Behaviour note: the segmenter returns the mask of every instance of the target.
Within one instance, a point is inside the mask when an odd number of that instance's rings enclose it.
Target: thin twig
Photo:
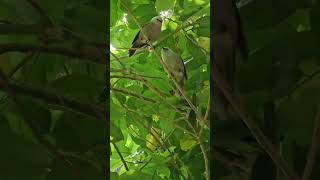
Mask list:
[[[45,23],[49,25],[53,25],[53,24],[50,18],[46,12],[46,11],[43,10],[39,4],[40,3],[36,1],[38,0],[27,0],[34,8],[42,17],[42,18],[45,22]]]
[[[205,172],[206,180],[209,180],[210,179],[210,175],[209,162],[207,155],[204,148],[203,144],[199,142],[202,142],[199,136],[198,139],[198,140],[202,154],[203,154],[203,158],[205,163]]]
[[[118,58],[114,53],[110,52],[110,53],[117,61],[122,67],[123,68],[125,68],[125,66]]]
[[[92,46],[72,47],[62,46],[63,45],[55,46],[41,45],[27,44],[13,43],[10,43],[6,44],[0,44],[0,54],[6,53],[9,52],[43,52],[55,54],[59,54],[64,56],[76,58],[81,58],[77,60],[84,60],[95,63],[100,64],[107,64],[106,57],[106,55],[102,55],[94,46]],[[101,56],[105,57],[102,60]]]
[[[115,88],[110,88],[111,91],[117,92],[127,95],[131,95],[129,96],[135,97],[142,100],[146,102],[152,103],[156,103],[156,101],[150,98],[142,96],[133,92],[128,91],[123,89]]]

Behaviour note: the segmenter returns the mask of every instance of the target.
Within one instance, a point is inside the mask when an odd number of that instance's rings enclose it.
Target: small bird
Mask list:
[[[186,69],[184,63],[182,59],[177,53],[173,52],[170,48],[166,47],[163,47],[161,51],[161,56],[164,61],[166,64],[170,73],[172,74],[178,84],[182,89],[183,91],[184,87],[184,80],[188,79],[187,78],[187,74]]]
[[[162,20],[161,16],[155,16],[157,17],[153,17],[150,22],[143,27],[142,28],[143,34],[140,29],[140,31],[139,31],[132,42],[132,44],[131,48],[140,48],[147,45],[151,45],[151,43],[155,42],[158,37],[160,36],[162,23],[163,20]],[[136,49],[130,49],[128,53],[128,56],[130,57],[135,54]]]

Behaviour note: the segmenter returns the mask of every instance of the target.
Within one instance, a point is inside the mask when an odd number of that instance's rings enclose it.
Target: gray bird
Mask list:
[[[166,64],[170,73],[172,74],[178,84],[182,89],[183,91],[184,87],[184,80],[188,79],[187,78],[187,74],[186,69],[184,63],[182,59],[177,53],[173,52],[170,48],[166,47],[163,47],[161,51],[161,56],[164,61]]]
[[[162,19],[161,16],[155,16],[157,17],[153,17],[150,22],[143,27],[142,28],[143,34],[140,29],[140,31],[139,31],[132,42],[132,44],[131,48],[140,48],[156,41],[156,40],[160,35],[162,23]],[[134,54],[136,50],[130,49],[128,53],[129,58],[130,57]]]
[[[213,56],[213,63],[210,64],[216,67],[220,71],[222,78],[226,81],[233,92],[235,92],[235,84],[236,86],[235,77],[235,70],[237,62],[246,60],[248,55],[248,51],[245,38],[242,29],[239,12],[233,0],[215,0],[213,4],[213,33],[213,47],[214,51]],[[236,118],[233,110],[231,106],[227,100],[224,96],[221,90],[214,83],[212,87],[213,99],[212,104],[214,115],[223,120]],[[239,59],[236,57],[240,57]],[[213,76],[213,72],[211,75]]]

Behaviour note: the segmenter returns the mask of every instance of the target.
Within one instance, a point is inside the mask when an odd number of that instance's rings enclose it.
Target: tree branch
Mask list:
[[[293,170],[289,167],[287,163],[280,155],[277,151],[276,149],[268,139],[263,133],[259,127],[255,122],[241,106],[236,97],[232,94],[230,89],[227,83],[223,78],[222,80],[220,73],[215,65],[211,65],[212,69],[211,70],[211,74],[212,78],[234,109],[235,111],[240,117],[244,122],[251,132],[257,141],[261,146],[269,155],[273,161],[274,161],[284,174],[288,176],[291,180],[298,180],[300,179]]]
[[[156,101],[150,98],[142,96],[138,94],[122,89],[115,88],[111,88],[109,89],[115,92],[118,92],[123,94],[128,95],[135,97],[139,99],[141,99],[150,103],[156,103]]]
[[[37,52],[32,52],[32,53],[23,58],[13,69],[13,70],[9,72],[8,76],[9,78],[13,77],[14,74],[22,67],[30,60],[33,58],[36,53]]]
[[[74,99],[40,89],[34,88],[29,85],[15,84],[17,83],[8,82],[8,88],[6,88],[4,83],[0,81],[0,89],[8,93],[9,93],[9,88],[12,93],[14,93],[20,95],[29,96],[34,98],[39,99],[49,104],[58,106],[86,115],[94,117],[98,119],[106,119],[106,121],[109,117],[109,113],[104,109],[80,102],[79,102]]]
[[[38,1],[36,0],[27,0],[33,7],[38,13],[38,14],[42,16],[42,18],[45,22],[46,23],[50,25],[52,25],[52,22],[50,18],[46,12],[41,8]]]
[[[11,34],[18,35],[35,34],[35,35],[38,34],[43,33],[43,28],[44,26],[40,24],[22,25],[24,24],[1,24],[0,22],[0,34]]]
[[[46,147],[48,151],[62,161],[66,167],[70,168],[71,172],[75,179],[82,179],[82,178],[75,167],[73,167],[73,166],[69,160],[60,152],[56,146],[42,136],[40,132],[35,125],[28,116],[23,109],[23,106],[18,99],[16,95],[16,92],[12,90],[8,79],[3,72],[1,68],[0,70],[0,77],[1,83],[6,92],[12,96],[14,102],[15,102],[17,109],[20,113],[22,115],[23,119],[32,132],[32,134],[38,142],[40,144],[41,144]]]
[[[19,44],[11,43],[9,44],[0,44],[0,54],[8,52],[35,52],[35,51],[48,53],[55,54],[59,54],[65,56],[76,58],[85,59],[89,60],[91,62],[99,64],[107,64],[106,55],[107,54],[101,54],[101,53],[96,47],[90,46],[73,47],[59,46],[36,45],[32,44]]]

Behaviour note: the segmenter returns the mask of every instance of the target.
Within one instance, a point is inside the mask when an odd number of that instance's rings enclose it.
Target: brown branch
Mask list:
[[[132,76],[125,75],[121,76],[117,75],[111,75],[110,78],[125,78],[134,80],[142,82],[145,86],[147,86],[150,90],[161,98],[161,100],[171,107],[175,109],[178,113],[186,117],[186,113],[182,111],[172,104],[173,103],[168,102],[166,98],[169,96],[164,94],[159,90],[159,89],[152,85],[145,79],[143,75],[139,75],[130,71],[130,73]],[[124,75],[126,70],[126,69],[122,71]],[[156,78],[158,77],[154,77],[152,78]],[[152,77],[147,77],[150,78]]]
[[[98,119],[108,119],[109,117],[109,113],[104,109],[99,108],[91,105],[83,103],[71,98],[67,97],[48,91],[46,91],[42,89],[38,89],[25,84],[18,84],[10,82],[8,84],[9,88],[4,87],[6,86],[5,85],[2,81],[0,84],[0,89],[8,93],[10,93],[9,92],[8,88],[13,93],[19,95],[29,96],[43,101],[49,104],[58,106],[86,115],[94,117]]]
[[[141,99],[148,102],[152,103],[156,103],[156,101],[150,98],[142,96],[138,94],[122,89],[115,88],[111,88],[109,89],[115,92],[118,92],[123,94],[128,95],[135,97],[139,99]]]
[[[320,131],[320,108],[318,108],[315,119],[313,136],[312,137],[312,141],[309,149],[309,153],[307,159],[307,160],[304,171],[302,180],[306,180],[310,179],[314,164],[315,164],[317,154],[319,147],[320,141],[319,143]]]
[[[79,35],[72,31],[64,27],[54,27],[47,24],[42,23],[34,24],[22,24],[4,23],[0,23],[0,34],[7,35],[30,35],[44,37],[42,36],[48,37],[50,38],[46,39],[46,43],[50,43],[52,40],[55,44],[57,41],[79,42],[83,42],[81,43],[86,44],[89,46],[94,47],[101,50],[106,50],[107,44],[103,43],[100,43],[89,41],[83,38]],[[66,39],[62,39],[64,36]]]
[[[205,150],[204,147],[204,146],[199,136],[197,139],[199,143],[201,151],[202,152],[205,165],[205,172],[206,180],[209,180],[210,178],[209,160]]]
[[[232,106],[236,112],[246,125],[249,129],[257,141],[260,145],[268,154],[275,163],[281,170],[282,172],[292,180],[298,180],[300,179],[296,174],[289,166],[287,163],[281,156],[273,145],[269,140],[263,133],[259,127],[255,122],[242,107],[239,102],[236,98],[231,92],[230,88],[225,80],[220,77],[222,77],[220,73],[215,65],[212,66],[212,72],[211,74],[212,78]]]
[[[43,45],[25,44],[21,44],[11,43],[9,44],[0,44],[0,54],[8,52],[42,52],[54,54],[59,54],[64,56],[82,59],[85,59],[91,62],[99,64],[107,64],[106,55],[107,54],[101,54],[101,53],[96,47],[92,46],[71,47],[61,46],[51,46]]]
[[[33,24],[29,25],[19,24],[1,24],[0,22],[0,34],[6,34],[23,35],[32,34],[36,35],[42,33],[43,33],[43,28],[44,26],[40,24]]]

